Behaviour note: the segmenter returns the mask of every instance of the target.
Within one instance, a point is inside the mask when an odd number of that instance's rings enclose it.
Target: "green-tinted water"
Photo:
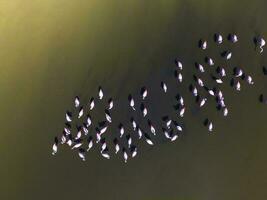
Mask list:
[[[265,199],[267,182],[267,159],[265,153],[267,149],[267,142],[265,117],[267,108],[257,102],[259,93],[266,91],[267,78],[262,75],[261,67],[266,63],[266,52],[260,55],[254,51],[252,37],[260,33],[267,38],[267,27],[265,23],[267,2],[261,1],[171,1],[76,1],[16,1],[0,1],[0,63],[1,129],[0,154],[2,159],[0,167],[1,174],[0,191],[1,199],[192,199]],[[228,84],[222,86],[230,112],[229,118],[225,119],[217,112],[212,104],[200,112],[194,107],[190,106],[183,120],[185,127],[185,134],[174,144],[159,139],[156,146],[151,148],[143,143],[136,159],[125,165],[120,157],[114,157],[110,161],[104,160],[96,149],[88,155],[86,163],[81,162],[76,154],[66,148],[60,149],[56,157],[51,157],[51,146],[55,135],[61,133],[66,109],[72,106],[72,100],[75,95],[81,95],[83,104],[96,93],[98,85],[102,85],[107,95],[119,100],[119,104],[125,103],[129,92],[137,95],[142,84],[152,88],[150,101],[153,106],[153,120],[159,119],[163,115],[172,111],[173,97],[179,91],[184,97],[188,105],[195,105],[187,87],[195,70],[193,65],[195,61],[201,62],[206,54],[214,58],[216,63],[224,65],[217,53],[229,48],[233,50],[233,59],[229,62],[229,66],[241,66],[253,76],[256,84],[252,88],[243,83],[240,95],[233,91]],[[232,45],[226,42],[220,49],[212,41],[212,37],[215,32],[221,32],[224,37],[231,32],[237,33],[241,41],[236,45]],[[184,62],[184,86],[175,87],[173,77],[173,59],[178,56]],[[215,130],[213,135],[209,135],[201,123],[206,116],[214,120]],[[170,85],[170,92],[166,98],[156,89],[162,79]],[[114,112],[115,119],[123,121],[131,116],[127,110],[121,108]],[[199,38],[208,38],[209,48],[205,53],[199,50],[196,45]]]

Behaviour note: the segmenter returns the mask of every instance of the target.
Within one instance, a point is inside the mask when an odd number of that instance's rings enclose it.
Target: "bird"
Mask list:
[[[171,139],[171,137],[168,131],[167,130],[163,128],[163,132],[165,136],[167,139]]]
[[[108,101],[109,106],[108,109],[111,110],[113,108],[114,104],[113,99],[111,97]]]
[[[239,81],[236,81],[235,85],[234,86],[237,91],[240,91],[241,89],[241,85]]]
[[[66,142],[68,146],[72,146],[73,140],[72,142],[73,139],[71,134],[69,134],[68,137],[67,142]]]
[[[255,84],[254,83],[251,76],[249,75],[247,75],[246,78],[246,82],[251,85]]]
[[[215,93],[213,89],[208,89],[208,93],[212,96],[215,96]]]
[[[193,96],[196,97],[198,96],[198,91],[196,87],[197,86],[192,86],[191,88]]]
[[[122,151],[123,153],[124,162],[127,163],[128,157],[128,155],[126,149],[123,147]]]
[[[134,158],[137,154],[137,147],[133,145],[130,147],[131,157]]]
[[[142,102],[141,106],[141,110],[143,114],[143,117],[147,117],[146,116],[148,112],[148,111],[144,104]]]
[[[146,133],[144,134],[145,140],[149,145],[154,145],[154,144],[151,139],[149,135]]]
[[[235,77],[241,77],[243,74],[243,70],[240,68],[236,68],[238,67],[234,68],[234,73]]]
[[[166,123],[166,127],[169,129],[170,129],[172,121],[170,118]]]
[[[134,100],[131,94],[130,96],[129,94],[128,98],[130,106],[134,111],[136,110],[134,106],[135,104]]]
[[[260,53],[264,52],[263,51],[263,47],[264,47],[266,43],[264,39],[263,38],[259,36],[260,37],[254,38],[255,46],[255,51],[258,45],[260,49]]]
[[[108,110],[105,110],[105,115],[106,119],[110,124],[112,121],[112,119],[110,114]]]
[[[89,109],[92,110],[93,110],[93,109],[95,106],[95,102],[93,96],[90,100],[89,105]]]
[[[129,149],[132,144],[132,139],[130,135],[126,135],[127,142],[128,146]]]
[[[180,111],[179,114],[180,117],[184,117],[185,110],[185,106],[183,106]]]
[[[228,36],[228,40],[232,42],[232,43],[236,43],[238,40],[238,39],[237,35],[233,34],[229,34]]]
[[[156,131],[151,121],[149,120],[148,119],[148,124],[150,128],[151,133],[154,135],[156,135]]]
[[[206,72],[205,71],[203,65],[199,64],[200,63],[195,63],[196,68],[202,73]]]
[[[71,149],[77,149],[83,145],[81,144],[83,144],[81,139],[79,138],[80,139],[75,139],[74,142],[74,144]]]
[[[179,98],[178,101],[179,99],[179,104],[182,106],[184,106],[184,100],[182,96],[180,95],[179,94]]]
[[[82,136],[81,128],[80,127],[76,128],[78,129],[77,136],[76,134],[75,140],[80,139]]]
[[[141,90],[141,95],[143,100],[147,97],[148,93],[147,89],[145,88],[147,87],[142,87]]]
[[[72,120],[72,113],[68,111],[67,111],[65,115],[66,119],[67,122],[71,122]]]
[[[229,108],[225,107],[223,109],[223,116],[225,116],[225,118],[228,114],[228,109]]]
[[[199,43],[199,47],[203,50],[205,50],[207,47],[207,41],[205,40],[200,40]]]
[[[223,99],[223,97],[224,99],[223,94],[221,90],[218,90],[216,95],[218,98],[219,99]]]
[[[178,73],[177,78],[178,82],[181,83],[183,79],[183,77],[181,73]]]
[[[54,143],[52,147],[52,155],[56,155],[56,154],[58,150],[58,139],[56,136],[54,139]]]
[[[202,79],[198,78],[197,77],[197,82],[200,87],[204,87],[204,83],[203,83]]]
[[[105,149],[107,148],[107,144],[105,140],[106,139],[102,139],[101,152],[100,150],[101,154],[102,154]]]
[[[101,135],[97,130],[96,135],[96,143],[99,143],[101,139]]]
[[[182,65],[181,61],[180,61],[177,59],[175,59],[175,63],[178,69],[181,70],[183,69],[183,65]]]
[[[90,150],[93,146],[93,137],[91,136],[89,136],[87,140],[88,144],[88,145],[87,151],[91,151]]]
[[[222,54],[223,57],[227,60],[231,59],[232,55],[232,52],[228,51],[224,51]]]
[[[114,138],[113,142],[115,146],[115,154],[117,154],[119,152],[120,148],[118,141],[118,139],[116,138]]]
[[[180,132],[184,131],[183,130],[182,125],[178,124],[180,123],[175,122],[176,129]]]
[[[218,78],[215,79],[216,83],[221,84],[223,83],[222,79]]]
[[[67,143],[66,142],[67,140],[66,136],[67,136],[65,132],[63,131],[62,135],[61,136],[61,144]]]
[[[83,124],[82,129],[85,135],[87,135],[89,131],[88,130],[86,127],[86,124],[84,122],[84,126]]]
[[[82,148],[80,148],[78,152],[79,157],[83,160],[81,161],[85,161],[86,160],[85,157],[85,150]]]
[[[178,135],[173,133],[173,131],[171,129],[170,138],[171,142],[174,142],[178,137]]]
[[[103,91],[101,86],[99,86],[98,93],[98,94],[100,101],[103,97],[104,96]]]
[[[205,58],[207,64],[211,66],[215,65],[214,64],[214,62],[212,58],[208,57]]]
[[[71,133],[70,129],[68,127],[64,127],[64,133],[65,131],[66,135],[70,135]]]
[[[108,127],[109,126],[105,126],[101,128],[100,131],[100,135],[104,134],[106,131]]]
[[[137,127],[137,130],[139,138],[140,140],[142,138],[143,134],[142,129],[141,131],[140,127]]]
[[[207,101],[207,98],[202,98],[200,101],[199,106],[202,107],[204,106]]]
[[[133,130],[135,131],[137,127],[137,125],[133,117],[131,117],[131,120],[130,120],[132,124]]]
[[[79,107],[80,103],[80,100],[78,96],[76,96],[74,102],[74,104],[76,108]]]
[[[221,77],[225,77],[226,76],[226,72],[224,68],[223,67],[219,67],[217,68],[217,72]]]
[[[217,42],[219,44],[221,44],[223,42],[223,38],[222,35],[221,35],[217,33],[214,35],[214,39],[216,43]]]
[[[101,153],[102,156],[107,159],[110,159],[110,156],[108,152],[108,148],[105,148]]]
[[[90,115],[88,113],[86,123],[86,127],[88,127],[92,124],[92,120]]]
[[[122,136],[123,136],[125,131],[123,125],[121,123],[119,126],[120,138],[122,138]]]
[[[167,91],[167,87],[166,83],[162,82],[161,81],[161,86],[164,92],[166,93]]]
[[[212,132],[213,130],[213,124],[210,120],[208,123],[208,128],[209,132]]]
[[[78,119],[82,117],[84,112],[83,107],[81,107],[78,114]]]

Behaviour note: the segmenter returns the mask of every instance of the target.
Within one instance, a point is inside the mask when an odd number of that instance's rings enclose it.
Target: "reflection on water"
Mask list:
[[[3,173],[1,185],[5,199],[50,199],[63,198],[68,199],[90,197],[97,199],[137,199],[253,199],[261,199],[266,196],[266,136],[265,132],[267,126],[265,122],[266,106],[258,102],[259,95],[266,90],[266,77],[261,73],[266,61],[265,51],[261,55],[254,51],[253,37],[260,34],[266,37],[267,29],[263,21],[266,17],[265,2],[257,1],[252,3],[248,1],[206,1],[156,1],[152,4],[147,2],[105,2],[101,1],[79,2],[54,1],[36,2],[30,1],[21,3],[17,1],[1,3],[0,12],[1,43],[0,58],[1,62],[0,75],[2,138],[0,148],[2,155],[2,164],[0,168]],[[184,134],[173,145],[160,139],[154,149],[144,144],[135,160],[124,165],[119,157],[108,161],[101,158],[98,150],[93,150],[85,163],[79,162],[79,158],[66,148],[59,152],[56,159],[50,155],[52,137],[61,133],[66,108],[71,107],[73,96],[79,95],[83,104],[97,94],[97,86],[101,85],[105,88],[107,96],[118,100],[118,105],[126,104],[129,91],[135,96],[139,94],[140,87],[144,85],[150,88],[151,106],[156,107],[150,114],[157,119],[167,113],[175,114],[172,107],[162,105],[174,105],[176,92],[182,94],[188,105],[196,105],[187,87],[177,85],[173,77],[173,59],[177,57],[181,58],[184,66],[183,83],[188,86],[195,71],[194,62],[204,63],[203,58],[208,55],[214,59],[215,63],[226,68],[241,67],[253,77],[256,86],[250,87],[243,84],[239,95],[227,84],[222,86],[229,108],[229,115],[227,120],[215,110],[216,104],[206,107],[203,112],[196,107],[186,113],[183,120]],[[219,48],[212,41],[215,32],[221,33],[224,38],[230,33],[236,33],[239,37],[239,41],[234,48],[230,43],[223,42],[223,48]],[[171,86],[167,98],[157,94],[160,81],[164,81]],[[214,122],[214,135],[207,134],[207,128],[201,123],[208,115]],[[229,65],[219,60],[219,54],[230,48],[233,54]],[[206,51],[200,51],[197,43],[200,38],[208,40],[209,45]],[[127,119],[131,118],[126,109],[117,110],[116,118]]]

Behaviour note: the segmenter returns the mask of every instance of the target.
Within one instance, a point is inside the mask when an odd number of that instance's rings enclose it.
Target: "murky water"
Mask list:
[[[265,23],[267,2],[262,1],[189,1],[155,1],[151,2],[137,1],[74,1],[23,1],[0,2],[0,52],[1,140],[0,144],[1,160],[0,171],[2,172],[0,186],[2,199],[76,199],[80,198],[101,199],[248,199],[266,199],[267,161],[265,152],[267,152],[266,119],[267,107],[258,102],[258,95],[263,92],[267,93],[267,80],[262,73],[262,66],[267,64],[266,51],[261,55],[254,51],[252,37],[260,33],[267,38],[267,27]],[[60,134],[63,126],[65,110],[72,106],[72,100],[75,95],[80,95],[83,103],[87,102],[92,95],[96,95],[99,84],[103,87],[108,97],[112,96],[121,105],[126,104],[128,94],[138,95],[140,87],[144,85],[151,89],[149,100],[151,104],[151,119],[156,121],[166,114],[176,117],[172,107],[175,101],[174,97],[178,92],[183,95],[189,108],[181,121],[185,126],[184,134],[174,143],[167,142],[162,138],[156,139],[156,145],[152,148],[141,142],[138,157],[125,165],[120,157],[113,157],[108,161],[102,158],[97,149],[88,154],[86,163],[81,162],[77,155],[66,148],[61,148],[56,157],[51,157],[51,146],[55,135]],[[227,49],[232,49],[233,57],[227,67],[241,66],[254,77],[255,85],[249,86],[242,82],[242,90],[238,95],[227,83],[222,86],[230,112],[228,118],[224,118],[216,110],[212,102],[203,110],[198,110],[188,90],[188,84],[192,82],[192,76],[195,72],[194,61],[202,62],[205,55],[213,57],[217,65],[227,65],[218,54]],[[219,32],[225,37],[229,32],[234,32],[241,38],[236,46],[225,41],[220,48],[212,40],[214,32]],[[178,87],[173,77],[173,59],[178,56],[184,63],[184,83]],[[114,120],[125,123],[131,115],[127,106],[117,108],[115,103]],[[202,123],[206,117],[213,119],[215,127],[214,132],[211,136]],[[197,43],[200,38],[206,38],[210,44],[206,52],[197,49]],[[158,85],[163,80],[169,84],[170,92],[164,96]],[[103,115],[95,113],[98,119]]]

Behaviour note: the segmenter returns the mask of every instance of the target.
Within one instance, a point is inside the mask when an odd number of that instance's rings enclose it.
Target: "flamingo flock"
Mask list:
[[[127,163],[128,159],[137,157],[138,151],[138,141],[143,139],[148,146],[155,146],[154,138],[161,135],[168,141],[175,142],[179,136],[183,131],[183,124],[179,122],[185,115],[187,108],[184,98],[180,94],[176,96],[177,102],[176,110],[177,118],[173,119],[167,116],[161,119],[164,125],[158,130],[153,122],[149,117],[150,111],[147,106],[147,99],[149,96],[149,90],[146,86],[140,87],[140,96],[134,96],[130,94],[124,99],[128,100],[128,112],[133,112],[139,114],[147,125],[146,127],[142,126],[134,117],[130,117],[129,121],[132,131],[126,130],[125,125],[120,122],[118,124],[116,135],[112,135],[112,143],[108,143],[106,139],[111,125],[118,122],[112,119],[112,111],[118,106],[115,99],[106,97],[103,88],[99,85],[98,90],[97,97],[92,97],[88,100],[86,105],[82,105],[79,96],[74,97],[72,111],[66,111],[65,116],[65,124],[61,135],[55,137],[52,147],[52,155],[56,155],[60,145],[66,145],[72,150],[76,152],[82,161],[86,161],[86,155],[93,147],[98,148],[102,157],[109,160],[113,154],[117,155],[120,151],[123,162]],[[226,77],[230,77],[230,86],[237,92],[241,91],[241,85],[244,82],[252,86],[254,83],[252,76],[246,72],[240,67],[234,67],[232,72],[222,66],[216,66],[216,60],[206,55],[203,60],[194,63],[197,72],[192,76],[192,83],[188,86],[193,98],[195,98],[196,106],[200,108],[207,106],[210,101],[216,101],[216,108],[224,117],[228,117],[229,111],[224,94],[219,86],[227,82]],[[96,123],[93,119],[92,112],[100,102],[105,105],[104,114],[105,120],[100,123]],[[230,34],[224,39],[221,34],[217,33],[213,37],[214,42],[220,45],[225,41],[235,44],[239,41],[237,34]],[[183,80],[183,63],[179,58],[175,59],[174,76],[178,84],[182,84]],[[261,37],[254,37],[255,50],[262,54],[265,44],[265,40]],[[215,126],[211,118],[205,118],[203,125],[207,127],[207,131],[210,133],[214,132]],[[212,69],[214,71],[210,77],[215,85],[208,85],[201,75]],[[169,92],[167,82],[161,81],[158,86],[163,95]],[[234,56],[230,50],[226,50],[221,53],[221,58],[228,61]],[[198,43],[199,48],[204,51],[209,47],[208,40],[202,39]],[[267,96],[261,94],[259,98],[260,102],[267,104]],[[267,76],[267,68],[263,66],[263,74]],[[136,102],[142,106],[136,108]]]

